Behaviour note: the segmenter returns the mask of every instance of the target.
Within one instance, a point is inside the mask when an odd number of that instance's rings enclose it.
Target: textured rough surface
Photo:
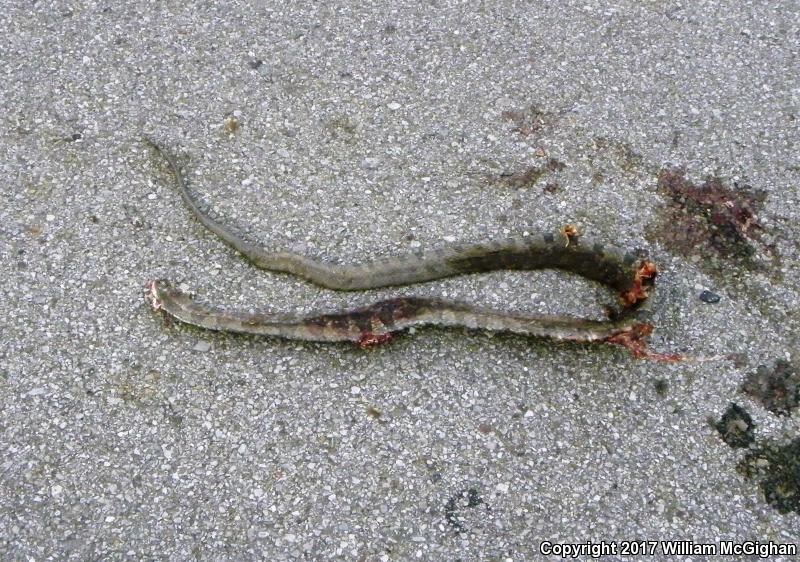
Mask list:
[[[776,415],[738,389],[757,366],[797,361],[800,297],[798,125],[800,23],[795,1],[439,2],[318,3],[301,8],[287,2],[4,2],[0,15],[0,171],[0,410],[0,558],[10,560],[228,559],[501,560],[538,559],[540,540],[796,540],[800,523],[788,482],[797,462],[798,415]],[[192,158],[190,184],[214,212],[253,240],[343,264],[426,251],[441,243],[472,243],[572,225],[599,238],[647,250],[661,268],[653,318],[655,349],[701,355],[739,354],[736,362],[657,364],[633,360],[623,350],[431,330],[372,349],[210,333],[178,324],[166,326],[142,299],[146,280],[166,277],[226,307],[286,312],[344,308],[395,297],[445,298],[520,312],[603,316],[596,286],[556,272],[493,272],[359,294],[326,291],[292,277],[255,270],[190,217],[143,139],[145,133]],[[657,229],[679,204],[657,184],[662,170],[681,170],[687,183],[764,193],[755,208],[759,236],[744,266],[724,252],[675,248]],[[755,429],[752,480],[736,470],[747,453],[726,445],[713,425],[733,401],[750,413]],[[707,204],[684,205],[717,241]],[[704,289],[722,296],[714,305],[698,300]],[[772,474],[762,465],[779,458]]]

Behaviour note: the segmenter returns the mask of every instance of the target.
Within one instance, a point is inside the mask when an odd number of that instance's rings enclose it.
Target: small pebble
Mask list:
[[[205,352],[209,351],[211,349],[211,345],[208,341],[201,340],[196,343],[193,348],[194,351]]]
[[[708,290],[703,290],[699,296],[700,300],[706,303],[710,304],[714,304],[718,303],[721,299],[720,295]]]
[[[380,165],[380,159],[372,157],[368,157],[363,159],[361,165],[363,169],[369,170],[373,170],[377,169]]]

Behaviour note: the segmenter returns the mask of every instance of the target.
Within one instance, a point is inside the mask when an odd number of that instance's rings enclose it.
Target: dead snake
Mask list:
[[[168,164],[184,203],[202,224],[259,268],[296,275],[323,287],[345,291],[411,284],[458,275],[503,269],[512,270],[559,269],[596,281],[618,292],[622,307],[613,320],[601,321],[555,316],[536,316],[507,313],[437,298],[404,297],[381,301],[365,307],[329,313],[302,315],[225,311],[197,302],[164,280],[149,281],[146,300],[154,307],[183,322],[207,329],[263,335],[310,341],[351,341],[365,347],[385,342],[395,333],[410,327],[425,325],[452,326],[508,332],[565,341],[613,343],[625,346],[637,357],[671,360],[678,356],[656,354],[647,350],[645,341],[653,326],[643,321],[647,311],[643,304],[654,285],[657,267],[640,252],[629,252],[615,246],[590,240],[569,226],[557,231],[482,243],[446,246],[417,254],[354,265],[331,264],[291,252],[270,252],[246,240],[208,214],[190,191],[178,160],[154,141],[145,139]]]

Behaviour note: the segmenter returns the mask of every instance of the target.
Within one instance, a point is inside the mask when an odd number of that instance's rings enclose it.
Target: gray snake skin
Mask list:
[[[386,342],[397,332],[413,326],[433,325],[508,332],[563,341],[612,343],[624,346],[637,357],[673,361],[679,356],[651,353],[645,345],[653,326],[645,322],[647,308],[643,305],[653,287],[657,267],[640,252],[632,252],[583,237],[570,224],[556,231],[475,244],[460,244],[433,249],[423,253],[353,265],[332,264],[289,252],[270,252],[246,240],[208,214],[190,191],[177,159],[153,140],[145,140],[165,160],[186,206],[201,223],[228,245],[262,269],[293,274],[323,287],[346,291],[412,284],[458,275],[504,269],[513,270],[557,269],[578,275],[605,285],[618,293],[621,307],[612,320],[600,321],[559,316],[525,315],[497,311],[443,299],[408,297],[389,299],[364,307],[328,313],[302,315],[222,311],[196,301],[163,279],[148,282],[146,297],[152,306],[183,322],[207,329],[273,336],[310,341],[350,341],[366,347]]]

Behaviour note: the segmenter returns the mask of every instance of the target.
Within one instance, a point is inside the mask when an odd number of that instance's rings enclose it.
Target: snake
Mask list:
[[[549,315],[534,315],[495,310],[467,303],[439,298],[398,297],[351,309],[305,314],[225,310],[197,300],[163,278],[147,282],[146,299],[152,307],[184,323],[211,330],[280,337],[289,339],[323,342],[351,341],[362,347],[372,347],[389,341],[396,333],[427,325],[505,332],[559,341],[608,343],[625,346],[635,357],[674,361],[676,356],[653,353],[647,347],[646,340],[654,328],[647,320],[651,311],[644,304],[655,288],[656,266],[643,250],[629,250],[586,237],[573,226],[491,241],[445,245],[399,257],[392,257],[356,264],[334,263],[287,251],[272,251],[247,239],[206,211],[202,202],[190,189],[178,158],[153,139],[145,136],[145,141],[166,163],[184,204],[196,219],[223,242],[260,269],[295,275],[321,287],[341,291],[363,290],[420,283],[460,275],[501,270],[525,270],[556,269],[583,277],[608,287],[619,295],[620,307],[611,311],[608,321]]]

